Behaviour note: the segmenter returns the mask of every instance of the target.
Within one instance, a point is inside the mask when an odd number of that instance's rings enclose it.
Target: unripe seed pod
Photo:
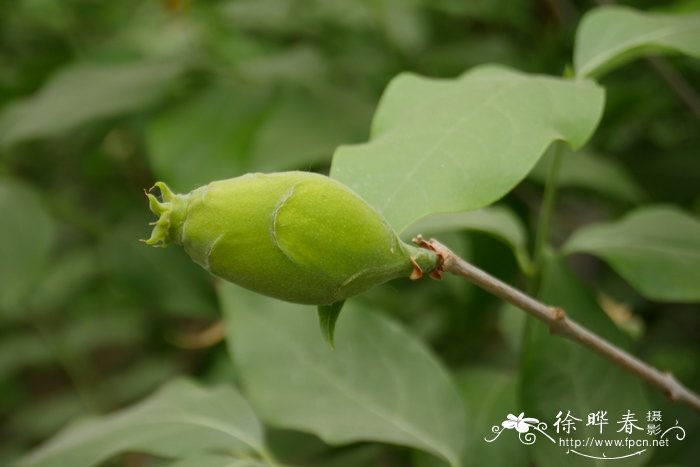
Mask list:
[[[145,243],[158,246],[166,246],[172,243],[180,244],[195,262],[215,275],[254,291],[290,302],[328,306],[386,281],[400,277],[417,277],[436,268],[438,260],[433,252],[402,242],[381,215],[345,185],[322,175],[297,171],[267,174],[258,173],[210,183],[187,194],[175,194],[162,182],[157,183],[162,200],[149,193],[150,209],[159,216],[151,236]]]

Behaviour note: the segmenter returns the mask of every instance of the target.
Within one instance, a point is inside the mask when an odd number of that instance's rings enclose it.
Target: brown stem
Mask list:
[[[628,352],[600,337],[567,316],[563,309],[544,304],[483,271],[456,255],[448,248],[435,239],[426,242],[419,236],[414,241],[424,247],[434,250],[442,259],[442,268],[446,271],[466,278],[478,286],[488,291],[549,325],[552,332],[578,342],[608,359],[627,371],[662,390],[670,400],[684,403],[700,411],[700,397],[682,384],[670,373],[664,373],[640,360]]]

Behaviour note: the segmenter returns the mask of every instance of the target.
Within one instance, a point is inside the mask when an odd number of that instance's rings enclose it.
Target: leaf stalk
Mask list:
[[[535,279],[532,285],[532,290],[537,290],[542,273],[544,262],[544,254],[550,235],[551,220],[553,212],[559,173],[563,152],[564,143],[560,141],[555,141],[552,148],[553,154],[546,182],[544,195],[538,221],[535,237],[533,256],[533,262],[535,274]]]

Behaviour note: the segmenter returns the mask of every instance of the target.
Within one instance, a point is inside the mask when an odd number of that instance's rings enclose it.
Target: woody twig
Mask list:
[[[421,246],[435,251],[442,260],[441,268],[446,272],[464,277],[476,285],[486,290],[549,325],[551,332],[577,342],[594,351],[616,364],[620,367],[663,391],[670,400],[686,404],[700,412],[700,396],[683,385],[670,373],[661,371],[649,365],[628,352],[602,338],[570,318],[563,309],[542,303],[517,289],[492,276],[461,258],[440,242],[434,239],[427,241],[419,236],[414,241]]]

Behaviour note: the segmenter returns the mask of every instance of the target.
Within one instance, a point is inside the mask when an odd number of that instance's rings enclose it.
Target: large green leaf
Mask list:
[[[628,7],[618,6],[603,6],[590,11],[581,21],[576,36],[574,55],[574,63],[577,76],[584,77],[598,76],[624,63],[647,53],[672,52],[680,52],[691,56],[700,57],[700,12],[683,14],[672,14],[644,13]]]
[[[364,440],[389,442],[423,449],[445,458],[454,466],[459,465],[459,454],[466,435],[461,400],[446,371],[424,346],[394,321],[369,311],[356,303],[349,302],[337,328],[335,352],[329,349],[319,331],[314,308],[273,300],[227,283],[220,286],[220,297],[227,316],[227,332],[231,352],[251,401],[262,418],[274,426],[311,432],[333,445]]]
[[[374,119],[370,143],[339,148],[334,155],[331,175],[350,186],[383,214],[399,232],[416,220],[428,214],[476,209],[489,205],[507,193],[527,175],[549,144],[556,140],[564,140],[579,148],[591,135],[601,116],[604,100],[604,91],[591,81],[570,81],[551,77],[528,75],[498,66],[480,66],[455,79],[432,79],[405,73],[394,79],[385,92]]]
[[[7,108],[0,116],[0,144],[6,145],[33,138],[50,137],[97,119],[116,116],[143,108],[153,103],[164,94],[173,80],[182,72],[182,67],[171,64],[142,62],[118,65],[96,64],[78,64],[62,70],[57,74],[34,95],[18,102]]]
[[[54,232],[54,224],[35,192],[27,186],[0,178],[0,218],[2,222],[0,233],[0,316],[10,313],[14,314],[20,311],[23,303],[30,295],[35,284],[47,262]]]
[[[700,302],[700,282],[697,275],[700,270],[700,221],[676,208],[668,206],[650,206],[635,210],[620,221],[595,225],[579,229],[567,242],[563,248],[566,253],[584,252],[598,256],[607,262],[634,287],[643,295],[653,300],[687,302]]]
[[[419,234],[426,236],[459,230],[471,230],[483,232],[499,239],[506,243],[514,253],[520,267],[524,272],[528,273],[533,269],[527,248],[527,237],[525,228],[519,218],[508,208],[504,206],[491,206],[475,211],[431,214],[408,227],[401,236],[407,240]]]
[[[499,424],[509,414],[519,414],[521,410],[517,395],[517,380],[515,372],[494,368],[483,367],[466,369],[458,372],[455,377],[465,404],[465,415],[470,433],[463,451],[462,460],[464,467],[499,466],[524,467],[529,465],[527,447],[519,442],[517,438],[505,438],[494,444],[489,443],[484,440],[493,438],[492,427]],[[436,459],[418,456],[417,467],[435,467],[445,465]]]
[[[145,452],[166,457],[179,457],[208,450],[265,456],[262,427],[249,405],[233,388],[206,389],[186,380],[177,380],[164,387],[148,399],[137,405],[107,416],[85,420],[70,425],[53,438],[20,461],[19,465],[36,467],[63,466],[83,467],[94,465],[115,454],[126,450]]]
[[[621,425],[617,423],[628,410],[636,415],[637,426],[644,426],[645,417],[649,409],[642,381],[623,371],[616,365],[581,345],[552,334],[545,324],[530,319],[524,340],[520,391],[525,417],[534,417],[548,424],[546,432],[555,439],[555,443],[535,431],[538,440],[532,446],[535,464],[542,467],[566,465],[570,467],[608,466],[612,461],[582,457],[559,445],[559,438],[570,438],[586,440],[589,436],[608,439],[641,438],[647,433],[636,431],[634,436],[618,431]],[[563,308],[568,315],[611,342],[624,345],[624,338],[598,306],[593,298],[575,279],[557,259],[547,261],[540,298],[546,303]],[[649,457],[651,448],[640,448],[633,451],[623,445],[622,447],[580,447],[577,452],[594,456],[616,457],[643,450],[640,455],[614,461],[616,465],[628,467],[643,464]],[[554,423],[560,410],[562,419],[569,413],[581,421],[574,422],[575,431],[557,433]],[[601,410],[607,412],[608,425],[604,425],[601,435],[599,426],[587,425],[588,415]],[[514,430],[500,436],[517,436]]]

